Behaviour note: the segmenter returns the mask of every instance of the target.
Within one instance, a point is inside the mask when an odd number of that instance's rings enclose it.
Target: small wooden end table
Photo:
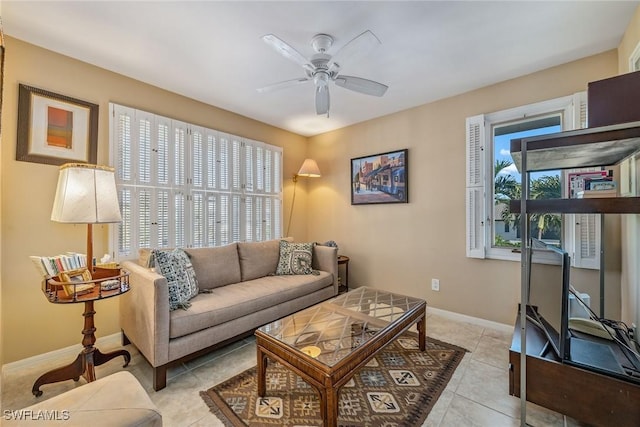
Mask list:
[[[43,291],[50,303],[60,304],[78,303],[82,302],[86,305],[83,313],[84,321],[82,346],[84,347],[73,363],[45,373],[36,380],[32,388],[32,392],[37,398],[43,394],[39,387],[43,385],[72,379],[77,382],[82,375],[89,382],[96,381],[95,366],[99,366],[116,357],[123,356],[125,361],[124,368],[128,365],[131,358],[129,352],[123,349],[107,353],[100,352],[94,345],[96,341],[94,319],[94,301],[118,296],[129,291],[128,273],[120,274],[118,269],[118,275],[111,277],[107,277],[104,272],[93,275],[94,280],[76,283],[76,287],[93,283],[94,287],[90,292],[84,293],[74,292],[71,296],[67,295],[63,288],[63,282],[59,282],[54,279],[48,279],[43,281]],[[118,281],[117,287],[110,289],[103,289],[102,283],[107,280]]]
[[[426,304],[424,300],[365,287],[359,288],[261,327],[255,332],[257,348],[257,389],[259,397],[265,397],[267,358],[276,361],[297,374],[318,391],[323,425],[329,427],[337,427],[339,389],[363,366],[391,341],[417,323],[419,348],[423,352],[426,348]]]
[[[345,292],[349,292],[348,279],[349,264],[350,258],[348,257],[343,255],[339,255],[338,258],[338,265],[344,265],[345,267],[345,277],[344,282]]]

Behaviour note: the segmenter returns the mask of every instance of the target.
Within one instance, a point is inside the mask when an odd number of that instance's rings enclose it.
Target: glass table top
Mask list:
[[[365,287],[361,287],[261,327],[259,331],[291,347],[316,359],[327,366],[333,366],[364,344],[369,341],[393,322],[399,319],[412,309],[424,303],[424,300]]]

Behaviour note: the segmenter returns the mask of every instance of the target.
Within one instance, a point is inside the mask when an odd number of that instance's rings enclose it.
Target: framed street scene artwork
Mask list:
[[[16,160],[57,165],[72,162],[97,163],[98,105],[25,85],[19,84],[18,122]]]
[[[372,155],[351,159],[351,205],[367,204],[408,203],[408,172],[407,168],[408,150],[404,149],[396,151]]]

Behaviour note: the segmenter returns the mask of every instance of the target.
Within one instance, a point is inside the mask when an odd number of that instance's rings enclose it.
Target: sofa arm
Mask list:
[[[120,314],[120,325],[125,335],[138,349],[154,367],[160,366],[169,362],[169,334],[170,324],[168,286],[165,277],[132,261],[124,261],[121,267],[129,273],[130,290],[119,298]]]
[[[339,248],[319,245],[315,245],[312,262],[313,262],[313,268],[330,273],[333,277],[333,284],[335,291],[336,296],[339,292],[338,275],[338,265],[337,261],[338,257],[338,249]]]

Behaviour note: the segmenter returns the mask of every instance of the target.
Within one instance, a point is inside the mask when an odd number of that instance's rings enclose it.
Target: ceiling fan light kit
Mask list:
[[[257,89],[262,93],[293,86],[311,81],[315,84],[315,97],[316,113],[320,115],[325,114],[329,116],[330,103],[329,82],[332,81],[338,86],[360,93],[373,96],[383,96],[389,87],[381,83],[359,77],[343,75],[339,74],[343,58],[354,59],[368,52],[373,48],[381,44],[379,40],[370,30],[366,30],[346,44],[333,55],[326,53],[333,45],[334,40],[332,36],[320,33],[312,37],[311,45],[316,53],[308,59],[291,46],[273,34],[263,35],[263,40],[286,58],[303,67],[306,77],[288,80]]]

